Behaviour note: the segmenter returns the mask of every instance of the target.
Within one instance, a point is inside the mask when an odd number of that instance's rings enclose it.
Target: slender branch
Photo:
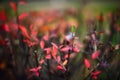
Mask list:
[[[39,66],[38,59],[37,52],[35,52],[35,56],[36,64],[37,68]]]
[[[49,80],[53,80],[51,78],[50,70],[50,66],[49,59],[47,59],[47,64],[48,74]]]
[[[100,66],[100,63],[98,63],[89,73],[83,80],[87,80],[89,77],[90,76],[92,75],[90,74]]]

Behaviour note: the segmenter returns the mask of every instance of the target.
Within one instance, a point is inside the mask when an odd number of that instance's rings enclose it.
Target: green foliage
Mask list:
[[[73,24],[71,27],[71,32],[75,32],[76,30],[76,28]]]

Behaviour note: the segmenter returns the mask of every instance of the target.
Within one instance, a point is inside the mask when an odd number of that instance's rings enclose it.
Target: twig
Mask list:
[[[100,63],[99,63],[95,66],[96,67],[92,69],[89,73],[83,80],[87,80],[90,75],[91,77],[91,73],[95,70],[100,66]]]

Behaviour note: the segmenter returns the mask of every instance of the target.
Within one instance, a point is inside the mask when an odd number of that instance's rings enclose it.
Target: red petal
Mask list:
[[[41,39],[40,44],[41,49],[43,49],[45,46],[45,44],[43,40],[42,41]]]
[[[94,59],[99,58],[97,57],[101,54],[100,53],[99,51],[95,51],[92,55],[92,59]]]
[[[19,20],[21,20],[28,16],[29,15],[26,11],[26,13],[21,13],[23,14],[19,15]]]
[[[10,5],[15,12],[17,9],[17,7],[15,3],[14,2],[10,2]]]
[[[22,32],[22,33],[26,38],[30,38],[30,36],[28,34],[27,29],[23,26],[20,25],[19,27]]]
[[[86,68],[90,68],[90,63],[88,59],[84,59],[84,63],[86,67]]]

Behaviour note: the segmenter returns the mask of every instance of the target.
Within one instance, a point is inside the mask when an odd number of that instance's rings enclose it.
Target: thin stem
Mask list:
[[[89,73],[83,80],[87,80],[89,77],[90,75],[91,77],[91,73],[99,67],[100,63],[98,63]]]
[[[39,66],[38,59],[37,53],[35,53],[35,54],[36,66],[38,67]]]
[[[53,80],[51,78],[50,70],[50,66],[48,58],[47,60],[47,64],[48,74],[49,80]]]

